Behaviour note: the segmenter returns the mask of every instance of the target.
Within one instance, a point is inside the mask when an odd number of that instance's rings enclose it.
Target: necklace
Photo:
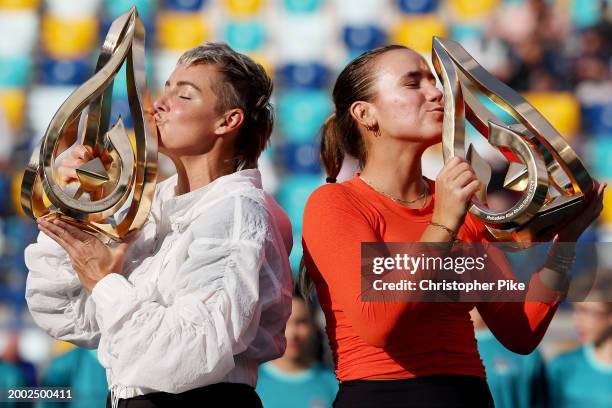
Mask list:
[[[424,198],[426,198],[429,193],[429,185],[422,178],[420,179],[423,186],[423,191],[417,198],[410,200],[404,200],[393,196],[385,192],[378,189],[370,182],[361,175],[358,175],[360,179],[377,192],[396,202],[401,204],[406,205],[412,204]]]

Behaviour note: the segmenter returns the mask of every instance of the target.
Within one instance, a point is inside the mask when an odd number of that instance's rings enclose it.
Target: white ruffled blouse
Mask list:
[[[35,322],[52,336],[88,348],[98,348],[99,361],[106,369],[113,400],[160,391],[176,393],[219,382],[229,382],[256,385],[258,364],[282,356],[285,348],[284,328],[291,309],[292,281],[288,257],[291,247],[291,226],[285,213],[262,188],[260,172],[254,168],[224,176],[197,190],[176,197],[176,176],[158,184],[151,211],[138,239],[130,249],[123,273],[111,273],[97,283],[91,294],[82,287],[65,251],[45,234],[40,233],[37,242],[27,247],[24,258],[29,271],[26,290],[26,300]]]

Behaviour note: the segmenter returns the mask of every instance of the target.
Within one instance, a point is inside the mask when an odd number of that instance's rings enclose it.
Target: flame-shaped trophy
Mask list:
[[[68,97],[53,117],[39,146],[32,155],[23,177],[21,193],[21,204],[26,213],[34,218],[56,213],[64,220],[95,236],[118,242],[130,232],[141,227],[148,216],[155,187],[157,171],[157,138],[152,116],[152,106],[147,87],[144,61],[145,37],[144,27],[136,9],[133,8],[113,21],[106,37],[97,62],[95,74]],[[77,168],[78,187],[72,192],[59,184],[56,164],[59,155],[73,145],[77,141],[92,148],[94,159]],[[129,107],[134,126],[134,136],[128,135],[121,118],[109,130],[113,81],[125,60]],[[115,219],[115,214],[120,211],[122,216],[119,221]]]
[[[520,95],[488,72],[481,66],[456,42],[446,39],[433,37],[432,63],[444,87],[443,157],[445,162],[456,156],[466,159],[473,167],[478,178],[487,186],[490,180],[491,168],[470,144],[466,155],[465,142],[465,118],[510,162],[504,182],[504,188],[522,193],[520,199],[506,211],[494,211],[486,206],[486,194],[472,200],[470,212],[483,221],[490,232],[498,241],[519,243],[542,242],[550,240],[570,220],[582,210],[586,196],[593,190],[593,180],[574,151],[550,123],[529,103]],[[495,116],[477,97],[484,95],[511,115],[517,123],[506,124]]]

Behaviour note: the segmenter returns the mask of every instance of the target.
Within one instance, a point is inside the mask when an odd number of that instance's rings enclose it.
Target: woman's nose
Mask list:
[[[433,84],[428,87],[427,94],[427,99],[431,101],[435,101],[440,102],[443,100],[443,92],[434,85]]]
[[[162,111],[166,112],[167,111],[167,107],[165,95],[163,93],[160,97],[156,99],[153,105],[156,112],[157,111]]]

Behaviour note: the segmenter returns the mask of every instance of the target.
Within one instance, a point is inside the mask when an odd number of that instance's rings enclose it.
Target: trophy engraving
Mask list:
[[[132,8],[113,22],[107,34],[96,65],[95,74],[68,97],[53,117],[38,148],[33,153],[22,180],[21,203],[25,213],[34,218],[56,213],[64,220],[91,234],[120,242],[128,233],[141,227],[148,216],[155,187],[157,171],[157,141],[156,128],[152,118],[153,109],[146,84],[144,60],[144,27],[136,9]],[[94,158],[76,170],[79,187],[76,192],[71,193],[58,183],[56,164],[58,156],[78,141],[92,149]],[[134,127],[134,137],[128,135],[121,118],[109,129],[113,83],[115,76],[125,61],[126,65],[129,105]],[[118,223],[113,216],[121,209],[127,212]]]
[[[486,161],[480,157],[471,144],[466,155],[465,142],[465,118],[510,162],[503,188],[523,193],[520,198],[511,208],[504,211],[493,211],[485,205],[486,197],[479,196],[472,201],[470,212],[480,218],[494,237],[500,241],[522,243],[549,241],[562,225],[558,224],[570,219],[582,209],[586,197],[593,188],[593,180],[574,151],[550,123],[530,104],[519,94],[492,75],[481,66],[457,43],[451,40],[434,37],[432,57],[433,66],[444,87],[444,105],[443,154],[445,163],[455,155],[464,158],[472,164],[478,177],[487,186],[491,171]],[[477,95],[484,95],[510,114],[517,123],[506,124],[480,102]]]

